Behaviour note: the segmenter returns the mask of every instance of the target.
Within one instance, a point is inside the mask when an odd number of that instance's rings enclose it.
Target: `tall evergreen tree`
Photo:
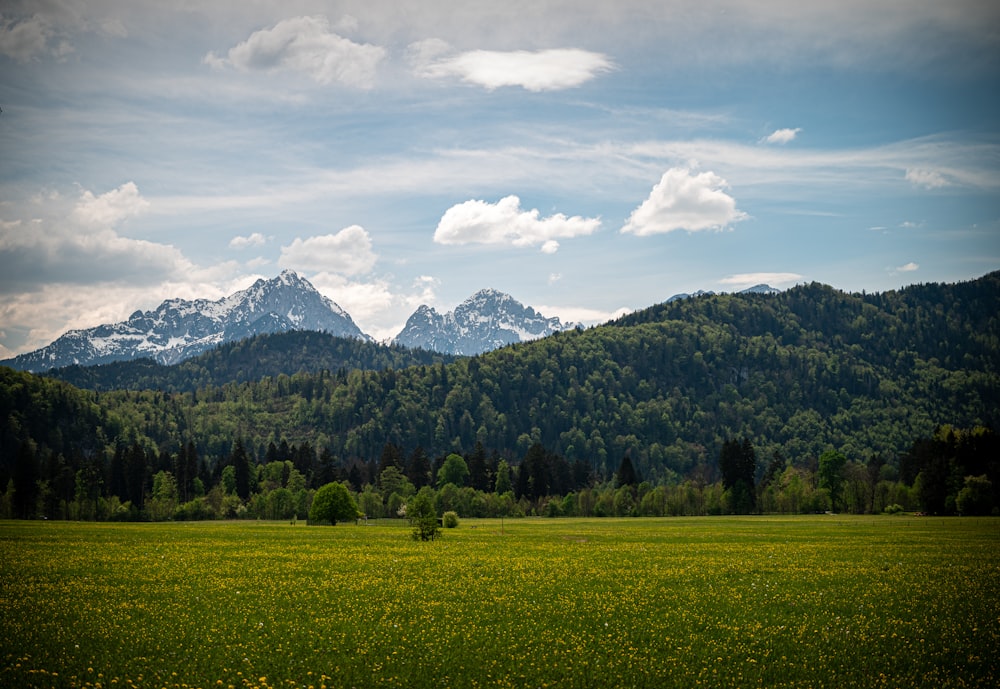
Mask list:
[[[418,445],[411,455],[407,471],[407,476],[417,490],[430,484],[431,469],[429,460],[422,446]]]
[[[741,441],[734,439],[724,441],[719,457],[719,468],[722,475],[723,486],[729,493],[729,503],[730,511],[736,513],[750,513],[755,509],[756,503],[755,478],[756,466],[756,453],[749,439],[745,438]]]
[[[615,477],[615,482],[618,487],[627,486],[634,486],[641,482],[641,480],[633,465],[630,455],[626,453],[623,458],[617,471]]]
[[[235,472],[236,493],[241,499],[245,501],[249,498],[250,492],[250,464],[249,457],[245,449],[242,438],[237,438],[232,455],[232,462]]]

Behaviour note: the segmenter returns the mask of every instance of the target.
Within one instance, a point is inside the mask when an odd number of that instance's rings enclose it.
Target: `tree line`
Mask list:
[[[778,452],[764,462],[748,439],[727,439],[720,450],[714,477],[697,477],[659,486],[641,478],[627,454],[611,477],[601,480],[586,463],[569,461],[535,443],[514,466],[479,445],[468,455],[454,453],[431,460],[419,446],[410,455],[387,443],[378,463],[344,463],[326,451],[316,452],[310,445],[271,444],[258,456],[238,438],[225,461],[210,469],[191,443],[172,454],[147,452],[138,443],[118,446],[110,459],[99,454],[74,472],[56,458],[41,463],[23,453],[0,498],[0,518],[42,518],[99,520],[195,520],[224,518],[307,519],[318,490],[335,483],[366,518],[406,518],[408,504],[419,495],[441,515],[449,511],[463,517],[528,516],[688,516],[725,514],[846,512],[855,514],[912,511],[934,514],[991,515],[1000,510],[1000,437],[990,429],[940,427],[932,437],[917,439],[897,463],[877,454],[859,462],[834,449],[804,463],[791,462]]]

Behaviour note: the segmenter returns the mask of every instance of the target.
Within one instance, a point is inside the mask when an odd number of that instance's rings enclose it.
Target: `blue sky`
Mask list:
[[[381,340],[395,335],[420,303],[448,311],[480,288],[495,287],[549,315],[590,324],[694,290],[735,291],[763,281],[782,288],[815,280],[849,291],[893,289],[916,282],[966,280],[1000,268],[1000,4],[975,0],[847,0],[818,7],[795,0],[448,2],[189,2],[13,0],[0,13],[0,356],[43,347],[68,329],[118,321],[171,297],[216,299],[291,267],[352,314],[361,329]]]

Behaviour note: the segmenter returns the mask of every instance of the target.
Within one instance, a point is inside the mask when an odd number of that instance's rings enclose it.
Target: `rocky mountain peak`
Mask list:
[[[477,292],[457,306],[453,311],[441,314],[431,307],[423,305],[411,315],[403,329],[394,339],[395,344],[459,355],[475,355],[517,342],[541,338],[559,331],[575,328],[576,324],[564,324],[557,318],[546,318],[530,307],[526,307],[508,294],[492,288],[487,288]]]
[[[316,330],[339,336],[369,339],[340,306],[318,292],[313,285],[289,269],[274,278],[258,280],[248,288],[216,301],[168,299],[151,311],[134,311],[126,321],[68,332],[46,347],[0,363],[21,370],[40,371],[76,364],[89,365],[141,358],[151,358],[161,363],[170,364],[189,358],[225,342],[238,340],[260,334],[298,330]]]

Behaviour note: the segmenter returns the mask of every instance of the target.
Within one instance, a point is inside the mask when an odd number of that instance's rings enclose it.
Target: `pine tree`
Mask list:
[[[241,499],[245,501],[249,498],[250,492],[250,467],[249,458],[244,446],[242,438],[238,438],[233,449],[232,462],[235,471],[236,493]]]
[[[623,458],[615,477],[617,487],[628,486],[634,486],[640,483],[640,479],[634,467],[629,454],[626,454]]]

